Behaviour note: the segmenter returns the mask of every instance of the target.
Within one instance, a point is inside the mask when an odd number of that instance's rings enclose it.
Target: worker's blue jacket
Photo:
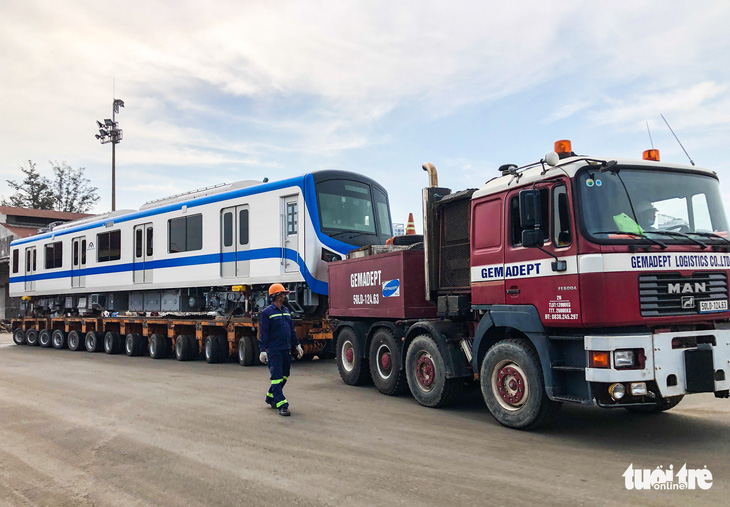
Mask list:
[[[281,311],[275,304],[271,303],[260,315],[260,329],[259,338],[260,350],[270,352],[289,350],[300,343],[297,337],[294,324],[289,310],[286,306],[282,306]]]

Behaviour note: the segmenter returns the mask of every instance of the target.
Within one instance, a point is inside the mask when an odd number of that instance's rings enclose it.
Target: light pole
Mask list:
[[[103,123],[97,120],[97,124],[99,128],[99,134],[94,135],[102,144],[112,143],[112,197],[111,210],[115,212],[115,145],[119,143],[123,138],[123,130],[118,128],[118,124],[115,119],[115,115],[119,113],[119,108],[124,106],[124,101],[120,99],[113,99],[113,110],[112,119],[105,119]]]

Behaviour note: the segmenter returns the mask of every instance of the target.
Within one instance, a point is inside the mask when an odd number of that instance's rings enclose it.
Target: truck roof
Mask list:
[[[511,174],[496,177],[488,181],[472,195],[472,199],[494,194],[517,187],[549,179],[561,174],[566,174],[571,178],[575,177],[578,170],[591,163],[587,159],[594,161],[615,161],[622,166],[645,167],[651,169],[667,169],[691,172],[705,173],[709,176],[717,178],[716,172],[708,169],[684,164],[677,164],[636,159],[624,159],[612,157],[597,157],[573,156],[561,160],[557,166],[544,165],[547,170],[543,174],[544,168],[538,161],[534,167],[518,171],[519,178]]]

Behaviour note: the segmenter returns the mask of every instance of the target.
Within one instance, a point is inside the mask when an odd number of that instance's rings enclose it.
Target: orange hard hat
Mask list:
[[[287,290],[286,290],[284,286],[282,284],[278,283],[273,283],[269,288],[268,294],[271,296],[282,292],[287,294],[291,292]]]

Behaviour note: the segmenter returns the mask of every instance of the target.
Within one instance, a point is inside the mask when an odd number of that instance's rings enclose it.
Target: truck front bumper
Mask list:
[[[655,383],[662,398],[701,392],[718,392],[730,389],[730,330],[724,329],[702,331],[672,332],[649,334],[610,336],[586,336],[584,341],[586,354],[596,351],[608,351],[610,359],[610,368],[586,368],[586,381],[593,383],[625,383],[640,382]],[[615,350],[626,350],[643,351],[643,367],[632,369],[617,369],[614,363],[614,354]]]

